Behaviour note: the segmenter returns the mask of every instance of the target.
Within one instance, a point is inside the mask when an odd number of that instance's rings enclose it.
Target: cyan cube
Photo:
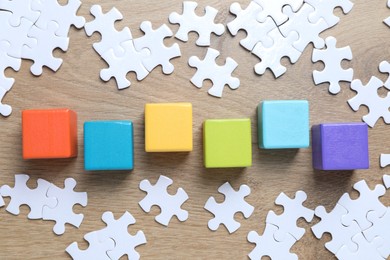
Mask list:
[[[338,123],[336,124],[323,124],[312,126],[312,145],[313,165],[314,169],[321,170],[344,170],[369,169],[369,156],[368,133],[368,126],[364,123]]]
[[[309,110],[309,105],[308,101],[302,100],[275,100],[271,101],[264,101],[259,104],[258,109],[258,133],[259,147],[265,149],[290,149],[307,148],[310,144]]]
[[[84,164],[85,170],[91,171],[98,170],[132,170],[134,166],[133,139],[133,123],[130,121],[90,121],[84,123],[84,157],[85,159]]]

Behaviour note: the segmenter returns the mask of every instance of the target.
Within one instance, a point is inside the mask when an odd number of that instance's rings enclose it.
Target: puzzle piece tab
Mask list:
[[[65,251],[75,260],[84,260],[88,259],[99,260],[111,260],[111,258],[107,255],[107,251],[115,248],[115,242],[109,238],[101,242],[96,232],[92,232],[85,235],[84,239],[89,242],[89,247],[85,250],[80,250],[77,242],[73,242],[72,244],[67,247]]]
[[[259,21],[264,21],[266,18],[268,16],[272,18],[278,26],[282,24],[288,20],[288,16],[282,12],[283,7],[286,6],[290,6],[293,11],[296,12],[300,9],[303,3],[303,0],[271,0],[273,1],[265,0],[254,0],[254,2],[255,2],[261,6],[263,10],[259,15],[258,17]]]
[[[336,16],[333,14],[335,8],[339,7],[343,10],[344,14],[345,14],[349,13],[352,9],[354,4],[349,0],[305,0],[305,2],[313,7],[314,7],[315,11],[314,12],[310,14],[308,18],[311,23],[316,23],[319,19],[323,18],[326,22],[327,23],[329,28],[332,27],[338,23],[340,19]]]

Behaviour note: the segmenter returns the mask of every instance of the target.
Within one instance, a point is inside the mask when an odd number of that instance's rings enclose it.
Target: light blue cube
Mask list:
[[[130,121],[91,121],[84,123],[84,166],[86,171],[103,170],[132,170],[134,166],[133,141],[133,123]]]
[[[279,101],[263,101],[258,107],[258,131],[259,147],[265,149],[291,149],[306,148],[310,146],[309,113],[309,105],[308,101],[302,100],[281,100]]]

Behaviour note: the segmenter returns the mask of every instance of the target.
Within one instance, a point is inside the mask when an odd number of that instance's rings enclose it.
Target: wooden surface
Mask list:
[[[99,71],[107,65],[92,49],[92,43],[100,40],[98,35],[88,38],[83,30],[72,29],[70,33],[70,48],[66,54],[56,50],[55,55],[64,59],[63,67],[56,74],[46,69],[41,77],[33,77],[29,72],[30,61],[24,61],[20,72],[16,73],[10,70],[5,74],[16,77],[16,83],[4,101],[13,106],[14,112],[9,118],[1,119],[0,170],[0,183],[13,185],[15,173],[27,173],[31,175],[33,188],[37,178],[43,178],[62,187],[65,178],[72,177],[78,181],[77,191],[87,191],[89,202],[87,208],[75,207],[75,211],[84,213],[85,217],[80,229],[67,226],[64,236],[57,236],[52,233],[53,222],[27,219],[28,207],[23,207],[20,216],[14,216],[6,212],[4,207],[0,209],[0,259],[69,259],[64,250],[71,242],[76,241],[85,249],[88,244],[82,239],[85,233],[105,227],[100,217],[104,211],[113,211],[118,218],[125,211],[131,211],[138,223],[129,229],[132,234],[141,229],[145,232],[148,244],[137,248],[143,259],[245,259],[254,246],[246,241],[246,236],[251,229],[263,233],[267,211],[274,210],[281,214],[282,208],[274,205],[274,200],[281,191],[293,196],[297,190],[305,190],[308,195],[307,207],[313,208],[323,204],[329,211],[344,192],[352,192],[352,184],[362,179],[367,180],[371,187],[381,182],[381,176],[387,171],[379,169],[379,153],[389,153],[388,140],[389,127],[380,121],[375,128],[370,130],[370,170],[351,172],[315,172],[311,167],[311,149],[302,149],[298,151],[267,151],[258,149],[255,109],[259,102],[266,99],[306,99],[310,101],[311,123],[355,121],[359,122],[367,110],[363,108],[357,113],[353,112],[345,102],[355,94],[344,83],[341,95],[333,96],[328,93],[327,85],[315,86],[311,77],[313,69],[321,69],[322,65],[311,63],[312,46],[307,48],[298,62],[292,66],[287,60],[283,60],[289,71],[276,81],[269,71],[263,76],[254,75],[253,67],[258,60],[238,45],[245,32],[234,38],[227,32],[221,37],[212,36],[212,47],[222,51],[220,62],[228,56],[236,60],[239,66],[234,75],[241,79],[241,87],[235,91],[226,88],[222,100],[207,95],[208,83],[200,91],[188,81],[196,71],[186,64],[191,55],[204,56],[207,49],[195,46],[196,35],[192,33],[188,43],[180,43],[183,56],[174,60],[175,70],[171,76],[162,75],[160,69],[156,69],[143,82],[137,82],[133,74],[128,74],[133,83],[130,89],[118,91],[114,81],[105,84],[99,78]],[[390,30],[382,22],[390,13],[384,0],[356,0],[352,12],[344,17],[339,9],[335,12],[341,16],[341,23],[321,35],[325,36],[336,36],[340,47],[350,45],[354,55],[352,65],[355,71],[355,77],[367,82],[373,74],[385,80],[385,75],[380,75],[377,68],[380,61],[389,59]],[[79,154],[78,159],[23,161],[21,155],[21,110],[25,109],[67,107],[78,112]],[[135,125],[135,170],[131,172],[84,172],[83,167],[83,136],[82,127],[84,120],[131,119]],[[229,169],[207,170],[203,167],[202,146],[202,123],[205,119],[218,118],[237,118],[250,117],[252,121],[253,149],[253,167],[245,169]],[[175,102],[179,101],[192,102],[194,109],[194,150],[190,153],[176,153],[154,154],[144,152],[144,104],[150,102]],[[138,189],[139,182],[146,178],[155,182],[161,173],[175,180],[171,192],[182,186],[188,193],[190,198],[183,208],[189,211],[189,219],[183,224],[174,218],[167,229],[154,221],[154,216],[160,212],[155,207],[150,214],[144,213],[137,204],[146,195]],[[247,221],[239,214],[235,217],[243,224],[236,233],[229,235],[224,226],[215,232],[208,231],[207,222],[213,216],[202,208],[210,195],[217,196],[218,201],[223,201],[223,196],[217,194],[217,188],[227,180],[237,189],[242,184],[248,184],[253,192],[247,199],[255,208],[254,214]],[[182,1],[126,1],[100,1],[106,11],[115,6],[122,12],[125,18],[117,27],[129,26],[135,38],[141,36],[138,25],[145,20],[151,20],[155,27],[163,23],[168,23],[168,16],[172,11],[182,12]],[[291,250],[302,259],[332,259],[332,255],[323,247],[329,236],[319,241],[312,234],[307,223],[298,224],[306,228],[307,233]],[[227,11],[232,1],[199,0],[200,8],[210,4],[220,10],[217,20],[225,24],[235,18]],[[88,21],[92,19],[88,12],[94,1],[85,1],[80,12]],[[386,205],[390,205],[390,194],[381,199]],[[177,41],[168,38],[167,44]],[[177,30],[178,26],[170,25],[173,30]],[[239,1],[246,6],[249,1]]]

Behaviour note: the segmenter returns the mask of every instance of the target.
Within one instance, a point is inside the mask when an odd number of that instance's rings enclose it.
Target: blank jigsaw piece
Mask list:
[[[327,37],[326,40],[326,49],[323,50],[313,49],[312,60],[314,62],[322,61],[325,65],[324,71],[319,71],[315,70],[313,73],[313,78],[316,85],[326,82],[330,82],[329,88],[329,92],[333,94],[338,94],[341,89],[339,83],[341,81],[350,82],[352,81],[354,72],[352,68],[346,69],[341,68],[341,62],[344,60],[352,60],[353,57],[351,49],[349,46],[342,48],[336,48],[337,39],[333,37]]]
[[[382,73],[387,74],[388,77],[384,84],[385,87],[389,90],[390,90],[390,63],[387,61],[382,61],[379,66],[379,71]]]
[[[153,30],[151,22],[145,21],[140,25],[141,30],[146,34],[140,38],[134,40],[134,45],[137,51],[141,51],[141,50],[146,48],[150,51],[150,55],[143,60],[143,64],[148,71],[150,72],[157,66],[161,65],[164,74],[170,74],[174,72],[174,67],[170,60],[177,57],[181,57],[181,53],[179,45],[176,43],[169,47],[164,44],[164,39],[172,36],[173,34],[169,27],[165,24],[155,30]]]
[[[286,236],[286,238],[283,242],[279,242],[274,239],[274,234],[279,230],[276,226],[267,223],[263,235],[260,236],[256,231],[249,232],[247,238],[250,243],[256,244],[256,247],[252,250],[248,256],[250,259],[255,260],[262,259],[263,256],[267,256],[273,259],[293,260],[297,260],[298,256],[295,254],[290,252],[291,247],[297,242],[292,236]]]
[[[280,242],[284,241],[286,237],[292,235],[296,240],[300,240],[303,236],[306,230],[297,226],[298,219],[303,218],[308,222],[312,220],[314,216],[314,211],[303,206],[304,201],[306,201],[307,197],[306,193],[302,191],[297,191],[294,199],[289,198],[285,193],[281,193],[276,199],[275,204],[283,206],[284,210],[283,214],[277,216],[274,211],[270,211],[267,216],[266,222],[274,225],[278,227],[278,231],[274,235],[275,239]]]
[[[288,20],[288,16],[282,12],[283,7],[286,6],[290,6],[294,12],[297,12],[301,7],[303,3],[303,0],[271,0],[273,1],[265,0],[254,0],[254,3],[255,2],[261,6],[263,10],[259,15],[258,17],[259,21],[264,21],[268,16],[272,18],[278,26],[281,25]]]
[[[305,2],[313,7],[314,7],[315,11],[308,16],[308,18],[311,23],[316,23],[319,19],[323,18],[326,22],[327,23],[329,28],[335,26],[339,21],[341,19],[333,14],[335,8],[339,7],[343,10],[344,14],[345,14],[349,13],[352,9],[354,4],[349,0],[305,0]]]
[[[49,188],[51,184],[43,179],[37,179],[37,188],[31,189],[27,186],[27,182],[30,177],[24,174],[19,174],[15,176],[15,184],[13,188],[12,188],[7,185],[2,186],[0,189],[0,194],[5,197],[11,197],[10,203],[8,205],[6,209],[10,214],[19,215],[20,211],[20,206],[25,205],[29,206],[30,210],[28,217],[30,219],[41,219],[43,215],[42,210],[45,205],[48,207],[55,207],[58,201],[52,196],[47,193]]]
[[[4,1],[0,1],[0,10],[5,10],[11,12],[12,14],[9,20],[9,24],[15,27],[18,27],[21,23],[21,19],[24,18],[34,23],[36,22],[40,14],[38,11],[35,11],[31,9],[31,5],[34,0],[2,0]]]
[[[181,15],[175,12],[174,12],[169,15],[169,19],[170,23],[175,24],[180,24],[179,30],[177,32],[175,36],[178,39],[184,42],[188,42],[188,34],[191,32],[196,32],[198,35],[198,39],[195,43],[199,46],[209,46],[210,42],[211,32],[219,36],[224,33],[225,29],[224,25],[220,24],[215,24],[214,21],[217,14],[218,10],[212,7],[208,6],[205,7],[205,16],[199,16],[194,12],[198,5],[196,2],[188,1],[183,1],[183,12]]]
[[[75,204],[79,204],[84,207],[86,207],[88,201],[86,192],[75,192],[74,189],[78,183],[72,178],[65,179],[65,185],[64,190],[52,184],[47,192],[48,197],[53,197],[57,199],[57,206],[51,207],[45,206],[43,209],[43,220],[54,220],[56,223],[53,228],[54,233],[58,235],[62,235],[65,231],[65,224],[67,223],[72,225],[76,227],[80,226],[84,217],[84,214],[75,214],[73,211],[73,207]]]
[[[173,216],[177,217],[179,221],[184,221],[188,219],[188,211],[180,209],[184,202],[188,200],[188,196],[186,192],[180,187],[175,195],[171,195],[167,192],[167,188],[174,182],[170,178],[161,175],[155,185],[151,185],[151,184],[148,180],[144,180],[140,182],[139,188],[143,191],[148,192],[144,199],[139,202],[140,207],[146,212],[150,212],[152,206],[156,205],[161,209],[161,213],[155,217],[156,221],[161,224],[167,226]]]
[[[390,187],[390,176],[388,175],[384,175],[383,178],[383,182],[386,188],[389,189]]]
[[[234,215],[238,212],[241,212],[245,218],[249,218],[252,214],[255,208],[245,201],[245,197],[249,196],[251,191],[248,185],[241,185],[239,190],[235,191],[228,181],[218,188],[218,192],[225,195],[225,199],[223,203],[217,203],[214,197],[210,197],[207,201],[204,208],[216,216],[208,222],[208,226],[211,230],[215,231],[219,228],[220,224],[224,225],[230,233],[234,232],[242,225],[234,219]]]
[[[383,21],[386,25],[390,27],[390,17],[387,18]],[[390,8],[390,0],[388,0],[387,3],[387,7]]]
[[[97,53],[101,56],[106,52],[111,49],[113,49],[115,55],[121,56],[125,53],[125,49],[120,45],[125,42],[133,39],[130,29],[128,27],[124,27],[121,31],[117,31],[115,27],[115,22],[123,19],[123,17],[119,10],[114,7],[107,13],[103,13],[101,5],[93,5],[90,10],[90,12],[95,18],[95,19],[85,24],[84,28],[87,35],[90,36],[96,32],[98,32],[101,36],[101,41],[93,44],[93,47]]]
[[[378,248],[383,244],[383,239],[376,237],[372,242],[368,242],[361,232],[359,233],[353,237],[352,241],[356,243],[358,248],[356,251],[350,251],[348,247],[344,246],[337,252],[336,257],[339,259],[345,259],[364,260],[368,259],[373,260],[382,260],[384,259],[379,253],[377,249]]]
[[[380,159],[380,166],[383,168],[388,166],[389,164],[390,166],[390,154],[381,154]]]
[[[216,97],[222,97],[223,90],[225,85],[228,85],[233,90],[237,89],[240,85],[240,81],[238,78],[232,77],[232,72],[236,69],[238,65],[232,58],[228,57],[224,66],[219,66],[216,62],[217,57],[221,54],[218,51],[209,47],[207,53],[203,60],[200,60],[198,57],[194,56],[191,57],[188,62],[191,67],[196,67],[197,71],[195,75],[191,78],[191,81],[196,87],[201,88],[204,80],[208,79],[212,81],[213,85],[208,91],[209,94]]]
[[[390,222],[390,209],[388,208],[387,207],[386,213],[382,216],[378,215],[377,212],[372,211],[367,214],[367,219],[373,223],[373,225],[368,229],[363,231],[364,236],[367,240],[371,242],[375,240],[376,237],[380,237],[383,241],[383,243],[378,249],[382,257],[387,259],[390,255],[390,230],[389,226]]]

